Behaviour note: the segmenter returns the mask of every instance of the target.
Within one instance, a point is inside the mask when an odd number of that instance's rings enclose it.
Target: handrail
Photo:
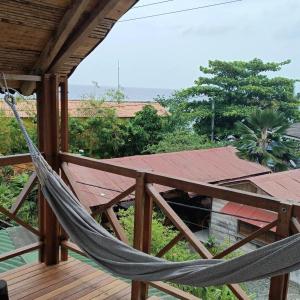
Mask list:
[[[25,153],[27,154],[21,154],[6,156],[0,156],[0,167],[8,166],[11,165],[15,165],[24,163],[28,163],[32,162],[32,161],[31,157],[29,153]]]
[[[256,194],[251,192],[241,191],[227,187],[210,184],[172,176],[166,174],[162,174],[150,171],[139,170],[118,165],[91,158],[84,157],[64,152],[60,152],[60,158],[62,162],[67,162],[90,168],[123,176],[132,178],[136,178],[141,171],[145,174],[145,181],[148,183],[153,183],[203,195],[215,198],[225,199],[225,200],[258,208],[266,209],[272,211],[277,212],[280,206],[283,201],[270,196]],[[300,205],[299,207],[299,213],[300,211]]]
[[[1,254],[0,257],[0,262],[17,256],[30,252],[36,250],[40,249],[43,245],[43,243],[41,242],[35,242],[37,243],[30,244],[26,246],[19,248],[9,252]]]

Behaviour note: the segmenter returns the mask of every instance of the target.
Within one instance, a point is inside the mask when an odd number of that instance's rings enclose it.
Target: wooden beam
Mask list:
[[[149,282],[150,285],[155,288],[159,290],[163,291],[163,292],[175,297],[175,298],[183,300],[199,300],[199,298],[194,296],[191,294],[181,290],[168,284],[163,282],[158,281],[156,282]]]
[[[30,154],[20,154],[18,155],[4,156],[0,156],[0,167],[12,165],[22,164],[24,163],[28,163],[32,162],[32,160]]]
[[[58,118],[59,114],[58,105],[58,79],[57,75],[45,75],[43,79],[43,90],[42,97],[44,114],[43,112],[43,128],[44,132],[41,132],[40,138],[43,139],[43,145],[45,153],[45,157],[47,161],[53,169],[54,171],[59,172],[58,147]],[[44,226],[45,242],[44,240],[45,248],[45,261],[46,265],[51,265],[59,263],[59,225],[56,217],[49,204],[45,200],[44,207]]]
[[[103,21],[108,13],[119,3],[119,0],[103,0],[101,1],[97,1],[97,5],[93,9],[91,13],[85,18],[83,22],[78,29],[79,30],[73,31],[73,35],[68,39],[58,57],[56,57],[53,63],[48,71],[52,73],[58,72],[60,68],[72,55],[77,48],[82,45],[85,39],[89,36],[93,29]],[[84,2],[89,2],[87,1],[81,1]]]
[[[291,229],[294,234],[300,233],[300,224],[297,218],[293,217],[291,220]]]
[[[273,197],[261,195],[244,191],[238,191],[238,190],[206,183],[194,181],[190,180],[162,174],[158,174],[153,172],[146,172],[146,183],[155,183],[177,189],[189,192],[193,192],[197,194],[225,200],[241,204],[244,204],[252,207],[261,208],[277,212],[280,206],[281,201]]]
[[[270,300],[286,300],[287,298],[288,290],[289,274],[285,274],[277,276],[271,278],[269,297]],[[292,211],[293,207],[285,203],[281,203],[280,208],[278,212],[278,223],[276,232],[278,239],[288,237],[290,234],[290,224],[292,215]]]
[[[69,241],[62,241],[61,243],[62,247],[66,248],[70,250],[83,256],[88,257],[77,245]]]
[[[134,169],[114,164],[112,164],[95,159],[91,158],[84,157],[77,155],[72,154],[63,152],[61,152],[59,156],[62,162],[67,162],[94,169],[100,170],[102,171],[120,175],[132,178],[136,178],[138,173],[138,171]]]
[[[109,208],[104,211],[104,212],[114,231],[118,239],[122,241],[127,244],[129,244],[128,239],[125,232],[118,219],[112,207]]]
[[[200,255],[202,257],[208,259],[212,259],[213,257],[212,255],[200,241],[196,237],[193,233],[188,227],[178,216],[171,207],[154,187],[152,184],[146,184],[146,190],[150,195],[158,206],[166,215],[176,228],[181,232],[182,232],[186,239],[191,245]],[[237,298],[241,300],[249,299],[248,296],[238,284],[229,284],[228,286]]]
[[[178,232],[180,233],[174,237],[171,241],[158,252],[156,256],[158,257],[162,257],[163,256],[171,249],[180,241],[184,238],[184,234],[182,232]]]
[[[145,188],[144,180],[145,174],[143,173],[139,173],[136,182],[135,203],[134,226],[134,236],[133,245],[135,249],[142,251],[143,249],[143,237],[144,215]],[[139,281],[132,281],[131,300],[146,300],[145,295],[147,291],[147,284],[143,282]]]
[[[135,191],[136,185],[134,184],[127,189],[121,193],[111,200],[110,200],[108,205],[111,207],[112,206],[118,203],[123,199],[133,192]],[[94,217],[98,214],[102,212],[103,212],[104,209],[108,207],[106,205],[102,205],[98,207],[97,206],[94,210],[93,208],[92,216]],[[63,167],[65,168],[65,164]]]
[[[268,231],[278,224],[278,220],[276,220],[259,229],[254,232],[245,238],[234,244],[220,253],[214,256],[213,258],[216,259],[220,259],[224,257],[230,253],[241,247],[247,243],[261,235],[263,233]]]
[[[45,73],[51,64],[74,29],[83,13],[89,5],[89,1],[75,0],[70,2],[71,3],[69,9],[68,9],[60,22],[56,31],[45,47],[37,61],[35,63],[30,73],[36,73],[41,74]],[[24,83],[21,88],[22,93],[27,94],[31,92],[34,88],[34,83]]]
[[[38,236],[40,236],[40,232],[36,229],[30,225],[28,224],[18,217],[11,213],[7,210],[1,206],[0,207],[0,213],[1,213],[5,215],[10,219],[15,221],[17,223],[25,228],[34,234]]]
[[[68,126],[68,79],[64,78],[60,85],[60,93],[61,113],[61,126],[60,130],[61,144],[61,151],[66,152],[68,152],[69,146],[69,136],[68,131],[69,133]]]
[[[17,214],[23,203],[37,181],[37,176],[35,172],[34,171],[27,182],[18,196],[11,208],[10,211],[13,214]]]
[[[0,256],[0,262],[17,256],[33,251],[37,250],[37,249],[41,248],[42,244],[41,242],[37,242],[32,244],[31,244],[6,253],[2,253]]]
[[[38,75],[32,75],[16,74],[12,74],[6,73],[5,76],[6,80],[11,81],[28,81],[33,82],[34,85],[35,83],[36,82],[40,82],[42,79],[42,77]]]

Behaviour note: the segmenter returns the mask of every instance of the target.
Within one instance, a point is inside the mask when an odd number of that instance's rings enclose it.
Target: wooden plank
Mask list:
[[[114,164],[110,164],[96,159],[84,157],[77,155],[72,154],[68,153],[62,152],[59,155],[62,162],[66,162],[75,164],[86,167],[103,171],[128,177],[132,178],[136,178],[138,173],[136,170],[118,165]]]
[[[181,232],[180,231],[178,235],[177,235],[165,246],[156,254],[157,257],[161,257],[163,256],[171,249],[180,241],[184,238],[184,234]]]
[[[6,253],[1,254],[0,257],[0,262],[17,256],[33,251],[34,251],[40,248],[42,244],[43,243],[37,242],[17,249]]]
[[[41,72],[45,73],[53,61],[55,57],[59,52],[66,41],[70,34],[74,29],[83,13],[86,9],[89,3],[89,1],[76,0],[71,2],[70,7],[66,12],[52,37],[44,48],[38,59],[36,61],[31,71],[33,73]],[[31,93],[35,86],[31,83],[26,83],[21,87],[21,91],[25,94]]]
[[[11,81],[9,80],[18,81],[23,81],[40,82],[42,79],[42,77],[38,75],[33,75],[15,74],[5,73],[5,76],[6,80]]]
[[[35,172],[34,171],[27,182],[18,196],[11,208],[10,211],[13,214],[17,214],[23,203],[37,181],[37,176]]]
[[[276,232],[277,234],[277,239],[288,237],[290,234],[290,225],[292,214],[293,206],[285,203],[281,203],[278,212],[278,223]],[[282,274],[284,275],[275,276],[271,278],[269,297],[270,300],[286,300],[287,298],[288,290],[289,274]]]
[[[110,223],[118,239],[122,241],[127,244],[129,243],[126,234],[117,217],[112,207],[109,208],[104,211],[104,212]]]
[[[20,164],[33,162],[32,161],[30,154],[17,154],[19,155],[4,156],[0,156],[0,167],[2,167],[11,165],[15,165]]]
[[[108,205],[111,207],[112,206],[118,203],[124,198],[126,197],[134,191],[136,187],[136,185],[134,184],[111,200],[110,200]],[[93,218],[94,217],[98,214],[102,212],[108,206],[104,205],[102,205],[99,207],[94,209],[92,213]],[[63,162],[64,168],[65,169],[66,167]]]
[[[11,213],[7,210],[1,206],[0,207],[0,213],[1,213],[5,215],[12,220],[13,220],[17,223],[25,228],[34,234],[38,236],[40,236],[40,232],[36,229],[30,225],[25,222],[21,219],[15,215]]]
[[[146,172],[146,183],[155,183],[166,186],[189,192],[193,192],[199,195],[204,195],[209,197],[222,199],[233,202],[247,205],[252,207],[261,208],[277,212],[279,208],[281,201],[273,197],[261,195],[244,191],[240,191],[226,187],[218,186],[211,184],[194,181],[166,175],[149,172]]]
[[[194,296],[191,294],[183,291],[177,288],[165,283],[161,282],[149,282],[149,284],[153,287],[166,293],[179,299],[184,300],[199,300],[199,298]]]
[[[292,216],[291,223],[291,229],[294,234],[300,233],[300,224],[297,218],[293,217]]]
[[[220,259],[224,257],[230,253],[234,251],[247,243],[261,235],[263,233],[268,231],[277,225],[278,221],[279,220],[276,220],[259,229],[254,232],[245,238],[239,241],[223,251],[212,258],[216,259]]]
[[[64,51],[61,51],[59,55],[55,58],[53,63],[50,68],[49,71],[54,73],[58,71],[61,66],[69,59],[75,50],[83,44],[85,40],[96,26],[104,20],[109,11],[111,11],[119,2],[119,0],[104,0],[96,2],[98,3],[93,9],[89,16],[85,18],[82,24],[80,24],[80,30],[74,30],[72,35],[64,45]]]
[[[69,241],[63,241],[62,240],[61,245],[64,247],[74,252],[84,256],[87,257],[87,255],[75,244]]]
[[[146,184],[146,190],[153,198],[155,202],[166,215],[177,229],[184,234],[186,239],[192,246],[203,258],[212,259],[213,257],[212,255],[200,241],[196,237],[193,233],[186,225],[178,216],[170,206],[153,186],[152,184]],[[247,295],[243,290],[238,284],[229,284],[228,286],[237,298],[241,300],[248,299],[250,298]]]

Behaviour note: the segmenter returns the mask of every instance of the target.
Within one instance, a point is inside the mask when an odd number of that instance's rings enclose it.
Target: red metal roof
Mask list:
[[[259,188],[269,195],[283,200],[290,200],[300,202],[300,169],[295,169],[297,170],[293,170],[251,177],[246,180],[254,184]],[[240,216],[237,219],[243,220],[248,223],[255,225],[259,227],[263,227],[267,223],[244,219],[245,218],[253,218],[261,220],[268,222],[271,222],[277,218],[277,214],[272,212],[257,208],[251,207],[244,205],[233,203],[229,203],[222,208],[222,213],[223,212]],[[230,187],[234,188],[233,186]]]
[[[235,148],[231,147],[221,147],[212,149],[187,151],[148,155],[142,155],[102,160],[104,161],[137,169],[149,170],[173,176],[209,183],[216,183],[270,172],[269,169],[260,165],[240,159],[236,154]],[[69,164],[69,168],[75,180],[80,187],[84,200],[86,206],[96,206],[106,204],[114,197],[134,183],[133,179],[96,170],[72,164]],[[171,188],[159,186],[160,193]]]
[[[89,117],[94,117],[97,113],[97,109],[101,108],[108,109],[113,109],[116,111],[116,115],[120,118],[132,118],[147,105],[149,105],[156,109],[159,116],[167,116],[168,114],[167,110],[157,102],[131,102],[125,101],[120,103],[116,102],[94,102],[93,106],[89,101],[83,100],[68,100],[69,115],[72,117],[84,118]],[[35,116],[36,112],[36,100],[27,100],[25,101],[20,101],[16,104],[21,117],[24,118],[31,118]],[[0,101],[0,111],[4,112],[5,116],[10,117],[14,116],[10,108],[4,102]]]

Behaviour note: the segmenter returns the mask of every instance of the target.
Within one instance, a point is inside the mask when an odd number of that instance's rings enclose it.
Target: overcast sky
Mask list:
[[[200,74],[199,65],[207,65],[208,60],[249,60],[255,57],[268,61],[282,61],[290,58],[293,62],[284,68],[280,74],[294,78],[300,78],[300,0],[245,0],[230,4],[159,17],[127,22],[117,23],[104,41],[84,60],[71,77],[70,84],[89,84],[93,81],[97,81],[101,86],[117,86],[117,61],[120,60],[120,77],[122,86],[137,87],[180,89],[192,85],[194,81]],[[121,20],[127,19],[222,2],[227,0],[174,0],[167,3],[141,8],[131,9]],[[163,0],[140,0],[136,6],[161,1]]]

